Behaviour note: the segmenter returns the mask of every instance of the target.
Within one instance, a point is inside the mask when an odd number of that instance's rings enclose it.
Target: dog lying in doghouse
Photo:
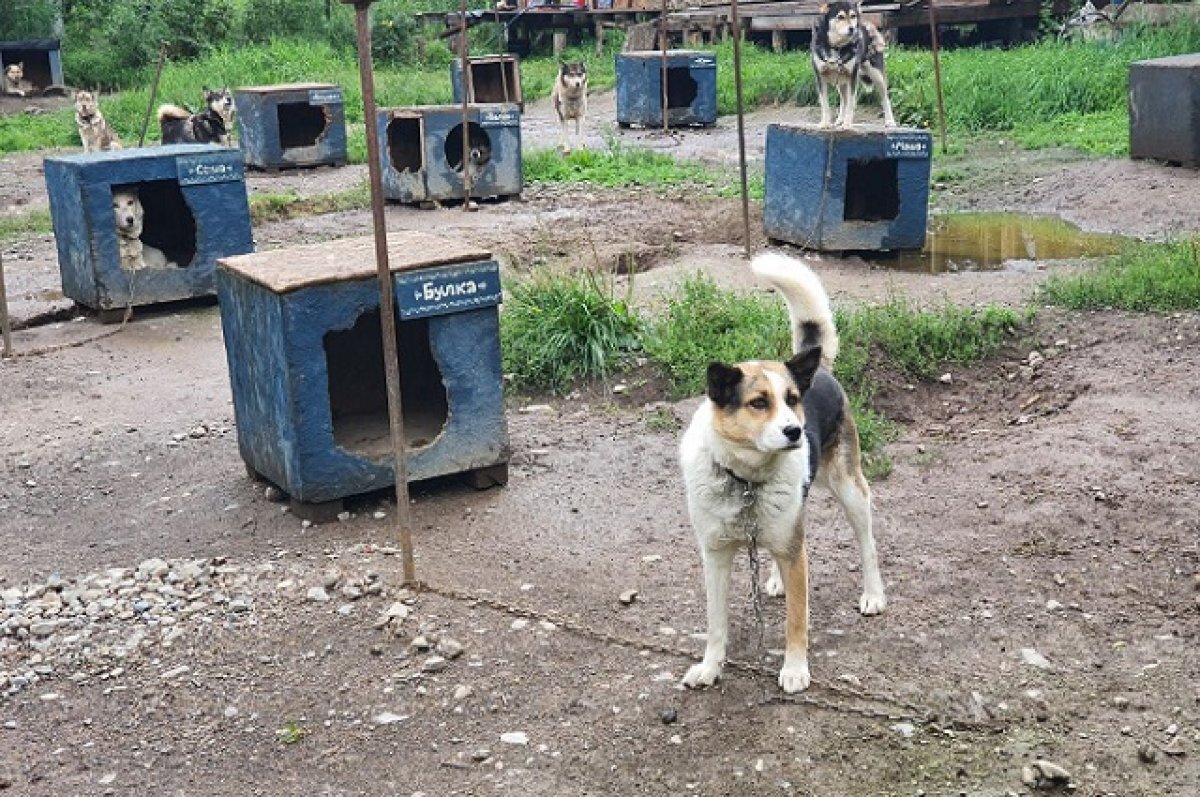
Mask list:
[[[120,269],[128,271],[136,271],[146,268],[158,268],[174,266],[160,249],[142,242],[144,210],[136,191],[130,189],[114,190],[112,203],[120,253]]]
[[[7,65],[4,70],[3,94],[21,97],[29,96],[32,91],[32,84],[24,80],[23,61]]]

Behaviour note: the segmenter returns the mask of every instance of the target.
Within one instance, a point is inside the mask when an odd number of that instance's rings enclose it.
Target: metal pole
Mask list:
[[[733,49],[739,161],[745,256],[749,258],[752,253],[752,247],[749,214],[749,207],[744,117],[741,54],[741,42],[742,34],[738,12],[738,0],[732,0],[730,8],[730,23],[733,30]]]
[[[3,265],[3,260],[2,253],[0,253],[0,332],[2,332],[3,344],[3,357],[8,357],[12,356],[11,327],[8,308]]]
[[[461,28],[459,42],[459,54],[461,66],[463,95],[462,100],[462,129],[463,133],[462,150],[463,198],[463,212],[471,210],[472,176],[470,166],[470,131],[469,96],[472,84],[469,66],[469,52],[467,10],[467,0],[461,0],[460,6],[461,20]]]
[[[380,293],[380,308],[389,422],[393,457],[396,500],[395,527],[401,547],[404,584],[414,584],[416,580],[414,563],[408,488],[406,446],[401,400],[395,303],[389,262],[382,182],[382,170],[373,76],[369,7],[374,0],[341,0],[355,6],[358,56],[363,99],[375,249]]]
[[[154,107],[156,101],[159,84],[165,61],[166,45],[166,41],[160,42],[160,51],[156,70],[151,89],[148,105],[139,136],[138,143],[139,148],[143,146]]]
[[[662,10],[660,16],[661,77],[660,77],[662,93],[662,124],[664,133],[669,130],[668,111],[669,106],[668,85],[668,60],[667,56],[668,42],[668,34],[666,20],[668,5],[668,0],[662,0]]]
[[[928,0],[929,20],[931,35],[932,53],[934,65],[938,111],[940,133],[942,153],[947,154],[947,146],[943,92],[940,62],[939,38],[936,19],[935,0]]]

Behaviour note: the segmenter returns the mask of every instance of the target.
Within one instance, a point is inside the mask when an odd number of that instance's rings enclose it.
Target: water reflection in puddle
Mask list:
[[[1127,240],[1121,236],[1084,232],[1077,227],[1056,217],[1002,213],[945,214],[931,217],[925,248],[919,252],[903,252],[871,256],[871,260],[885,267],[936,274],[948,272],[1020,268],[1037,261],[1101,256],[1116,253]]]

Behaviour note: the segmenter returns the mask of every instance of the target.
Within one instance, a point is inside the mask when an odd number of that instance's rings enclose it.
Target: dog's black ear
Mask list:
[[[737,398],[737,387],[743,379],[743,373],[739,368],[719,362],[711,362],[707,369],[707,386],[706,395],[721,409],[734,403]]]
[[[815,373],[821,362],[822,350],[820,346],[813,346],[805,349],[786,362],[786,366],[795,381],[800,392],[805,393],[811,385]]]

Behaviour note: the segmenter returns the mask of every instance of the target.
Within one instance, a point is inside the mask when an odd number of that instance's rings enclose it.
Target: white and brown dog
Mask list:
[[[123,149],[119,139],[101,112],[97,97],[92,92],[81,90],[76,92],[74,99],[75,119],[80,138],[85,152]]]
[[[810,684],[808,657],[808,569],[803,510],[810,487],[815,481],[829,486],[856,532],[860,548],[864,585],[858,608],[863,615],[879,614],[887,606],[872,531],[871,492],[861,469],[858,435],[846,394],[829,371],[839,345],[828,297],[816,275],[804,262],[774,253],[755,257],[752,269],[782,292],[790,311],[795,356],[786,362],[750,361],[737,364],[711,363],[707,375],[707,398],[694,415],[682,439],[680,453],[688,507],[703,559],[707,604],[708,628],[704,658],[686,672],[682,682],[690,688],[711,685],[721,676],[728,638],[728,603],[734,554],[749,544],[747,534],[754,534],[755,544],[770,553],[775,563],[765,589],[771,595],[786,594],[786,647],[778,684],[788,693],[800,692]]]
[[[839,110],[835,125],[847,128],[853,126],[859,86],[864,85],[878,92],[887,128],[896,125],[890,100],[885,65],[886,42],[877,27],[861,19],[861,10],[858,2],[838,1],[820,6],[820,15],[814,25],[811,43],[811,60],[816,76],[819,103],[821,108],[821,127],[829,127],[831,123],[831,110],[827,96],[829,84],[835,85],[840,99]]]
[[[576,144],[580,136],[580,126],[587,114],[587,100],[588,78],[587,68],[584,62],[562,62],[552,90],[552,101],[560,126],[560,149],[564,154],[569,153],[571,148],[568,142],[568,122],[574,120]]]
[[[144,223],[144,210],[136,191],[129,189],[113,190],[112,205],[119,247],[120,269],[128,271],[136,271],[146,268],[159,268],[173,265],[161,250],[148,244],[144,244],[141,239]]]
[[[3,94],[24,97],[28,96],[32,90],[32,86],[24,80],[23,62],[7,64],[4,68]]]

